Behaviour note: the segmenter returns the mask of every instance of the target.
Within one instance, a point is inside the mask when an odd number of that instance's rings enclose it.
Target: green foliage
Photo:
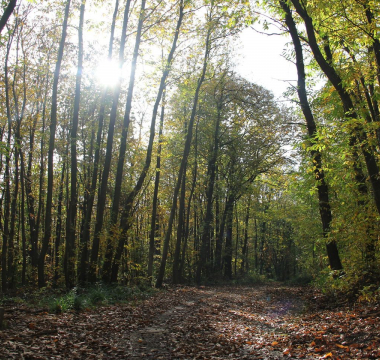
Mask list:
[[[4,296],[0,298],[0,305],[7,304],[20,304],[45,309],[53,313],[60,313],[70,311],[80,311],[101,306],[116,304],[126,303],[146,298],[153,295],[157,290],[151,287],[146,278],[141,278],[136,284],[129,286],[113,285],[113,286],[100,283],[84,288],[76,287],[67,292],[60,289],[44,288],[37,291],[24,292],[23,294],[11,296]]]
[[[313,284],[324,292],[326,295],[336,299],[341,299],[352,302],[357,301],[370,302],[379,300],[380,296],[380,287],[378,271],[370,271],[367,269],[355,267],[350,269],[347,267],[347,271],[332,272],[327,269],[322,270],[313,283]]]
[[[234,283],[232,284],[241,285],[260,285],[268,283],[273,281],[272,279],[268,279],[265,275],[261,275],[259,274],[255,271],[249,271],[249,272],[243,275],[238,277],[232,281]]]

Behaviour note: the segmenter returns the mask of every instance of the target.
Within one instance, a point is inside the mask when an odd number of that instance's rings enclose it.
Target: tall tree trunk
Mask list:
[[[322,165],[322,158],[321,153],[317,150],[313,150],[311,153],[315,179],[317,184],[319,203],[319,208],[322,224],[323,236],[326,240],[326,248],[330,266],[332,270],[340,270],[342,267],[336,242],[333,240],[328,240],[332,218],[331,208],[329,200],[329,192]],[[306,89],[306,76],[304,66],[302,46],[298,34],[298,32],[289,7],[284,0],[280,0],[280,4],[285,13],[285,21],[291,35],[296,55],[296,64],[298,77],[297,88],[298,95],[300,102],[301,108],[305,118],[309,136],[311,143],[314,143],[317,132],[316,124],[308,101]]]
[[[59,248],[61,244],[62,226],[62,210],[63,196],[65,179],[66,167],[66,161],[63,161],[61,176],[59,185],[57,210],[56,231],[54,250],[54,277],[53,282],[56,287],[59,280]],[[68,148],[65,153],[68,154]]]
[[[57,123],[57,109],[58,85],[61,66],[67,30],[69,12],[71,0],[67,0],[66,3],[61,38],[59,46],[57,62],[55,68],[52,94],[51,117],[49,141],[48,164],[48,175],[46,209],[44,235],[38,261],[38,285],[40,288],[45,286],[45,274],[44,272],[45,258],[51,238],[52,210],[54,167],[54,161],[55,135]]]
[[[173,261],[173,284],[178,284],[181,280],[181,276],[179,269],[180,269],[181,249],[181,245],[184,237],[185,215],[185,206],[186,184],[186,177],[187,165],[184,170],[181,188],[180,198],[179,205],[178,213],[177,236]]]
[[[100,237],[103,226],[106,198],[106,194],[111,163],[113,143],[114,130],[117,114],[117,110],[121,88],[121,80],[119,76],[118,82],[113,93],[113,99],[110,117],[107,140],[105,160],[100,187],[98,194],[98,200],[96,218],[95,228],[92,246],[89,273],[89,279],[91,282],[95,282],[97,278],[96,270],[100,243]],[[129,18],[129,12],[131,1],[128,0],[125,7],[121,39],[119,53],[119,69],[120,73],[124,60],[124,51],[126,40],[126,34]]]
[[[32,241],[33,239],[32,250],[33,253],[33,244],[35,249],[35,253],[32,255],[32,259],[35,258],[35,266],[33,266],[33,260],[32,262],[33,278],[38,277],[38,238],[39,234],[40,226],[44,219],[43,215],[44,207],[44,199],[45,191],[44,189],[46,168],[45,161],[45,141],[46,119],[47,103],[48,99],[50,72],[50,56],[48,56],[48,59],[46,75],[46,81],[44,99],[42,109],[42,131],[40,145],[40,164],[39,181],[38,204],[36,221],[35,226],[35,237],[31,238]]]
[[[85,0],[82,0],[80,8],[80,17],[78,31],[78,62],[76,80],[72,126],[70,134],[71,162],[70,195],[70,199],[67,216],[66,244],[65,251],[65,260],[67,263],[67,271],[65,274],[66,287],[70,289],[75,286],[76,280],[75,272],[76,260],[75,252],[76,234],[76,229],[77,207],[78,200],[77,187],[77,138],[80,104],[82,75],[83,69],[83,30],[85,7]]]
[[[240,271],[241,274],[245,274],[243,273],[248,270],[248,236],[249,230],[248,232],[251,202],[251,196],[249,196],[246,211],[244,224],[244,241],[242,249],[242,259]]]
[[[235,250],[234,270],[234,275],[236,278],[237,272],[237,268],[238,252],[238,248],[240,237],[239,230],[240,232],[239,225],[239,221],[237,207],[235,203],[235,219],[236,231]]]
[[[13,12],[16,6],[17,0],[10,0],[1,18],[0,19],[0,35],[9,18]]]
[[[21,34],[23,29],[23,24],[19,26],[18,20],[15,27],[18,31],[16,53],[16,61],[12,87],[13,91],[13,95],[15,115],[15,130],[14,139],[15,143],[14,158],[14,185],[11,203],[11,207],[10,228],[8,242],[8,272],[9,288],[14,288],[16,266],[15,261],[15,248],[14,243],[16,219],[17,215],[17,206],[19,187],[19,158],[22,140],[21,137],[21,125],[23,118],[27,99],[26,98],[26,63],[25,55],[24,53],[23,70],[23,74],[22,78],[23,82],[23,98],[21,108],[19,110],[19,95],[15,87],[18,80],[17,78],[19,66],[19,51]]]
[[[153,148],[153,143],[155,135],[155,127],[158,110],[165,87],[166,80],[169,74],[174,54],[177,47],[177,42],[184,14],[184,2],[181,0],[179,6],[179,15],[170,53],[169,53],[160,82],[159,88],[153,110],[150,128],[150,134],[145,162],[144,166],[136,184],[132,191],[128,194],[124,208],[121,215],[120,224],[122,231],[122,233],[117,246],[112,264],[111,275],[111,282],[117,281],[117,277],[122,253],[123,251],[127,233],[132,224],[133,203],[140,191],[144,182],[150,166]]]
[[[86,225],[86,217],[88,209],[91,187],[92,170],[92,165],[94,157],[95,128],[96,122],[94,116],[96,105],[94,104],[92,108],[89,112],[89,117],[93,118],[93,125],[91,133],[90,148],[87,153],[87,146],[86,146],[84,130],[85,126],[85,121],[82,122],[83,155],[83,158],[87,166],[84,171],[84,175],[83,184],[84,190],[82,210],[81,222],[79,238],[80,246],[80,257],[79,261],[77,274],[78,278],[78,283],[83,285],[87,279],[88,248],[88,239],[86,242],[84,239],[84,229]]]
[[[27,259],[26,240],[25,217],[25,171],[24,158],[21,148],[20,150],[21,176],[20,175],[21,185],[21,217],[20,222],[21,220],[22,242],[22,285],[25,286],[26,284],[26,275]]]
[[[255,271],[259,270],[258,269],[258,226],[256,216],[255,219],[255,232],[254,249],[254,253]]]
[[[187,205],[186,216],[185,229],[184,240],[182,248],[182,255],[179,268],[179,278],[182,283],[184,274],[184,267],[186,258],[186,254],[188,241],[190,230],[190,222],[191,206],[197,180],[198,168],[198,136],[199,120],[196,125],[195,135],[194,154],[194,168],[190,193]]]
[[[376,73],[378,81],[378,85],[380,85],[380,42],[378,38],[376,36],[376,20],[373,12],[370,5],[367,0],[365,0],[362,5],[363,5],[365,12],[368,24],[374,28],[372,29],[371,30],[371,40],[373,41],[372,48],[373,53],[376,61],[377,70]]]
[[[102,138],[104,119],[106,98],[107,96],[107,87],[104,87],[101,97],[98,118],[98,126],[94,158],[90,189],[89,189],[88,194],[87,205],[81,237],[84,245],[81,255],[81,270],[79,276],[80,283],[86,282],[87,278],[87,265],[88,249],[87,249],[90,239],[90,234],[92,214],[98,177],[100,156],[100,150]],[[99,238],[94,238],[93,246],[91,256],[95,260],[91,262],[91,267],[89,273],[89,277],[90,281],[96,281],[96,265],[99,247]],[[113,46],[115,26],[117,14],[120,1],[116,0],[115,5],[111,27],[111,31],[108,54],[108,60],[112,59]]]
[[[152,211],[150,228],[149,239],[148,269],[147,274],[150,279],[151,279],[153,275],[153,267],[155,248],[155,240],[158,236],[159,227],[158,220],[157,212],[158,206],[158,193],[160,180],[161,164],[161,157],[163,138],[162,139],[165,110],[165,88],[162,99],[160,120],[159,131],[159,135],[157,155],[155,176],[154,195],[153,193]]]
[[[113,247],[114,232],[113,227],[117,224],[120,200],[124,166],[127,140],[130,121],[130,115],[132,107],[132,103],[137,63],[141,38],[142,29],[145,18],[145,5],[146,1],[142,0],[136,37],[134,50],[132,60],[131,68],[128,91],[123,123],[121,138],[115,183],[111,213],[111,224],[110,233],[107,237],[107,242],[105,258],[103,266],[103,280],[108,281],[110,277],[111,265],[112,265]]]
[[[226,214],[226,238],[224,256],[223,263],[224,261],[224,276],[229,279],[232,279],[232,244],[233,222],[233,212],[235,200],[234,196],[231,192],[228,197],[225,210]]]
[[[8,266],[7,261],[8,249],[9,231],[10,209],[11,198],[10,189],[10,166],[11,149],[12,127],[12,117],[10,105],[10,98],[9,94],[10,90],[8,75],[8,61],[14,34],[16,27],[8,40],[7,47],[4,70],[5,91],[6,109],[7,115],[8,131],[6,147],[5,169],[4,174],[4,202],[4,212],[3,216],[4,220],[3,230],[2,259],[2,291],[5,293],[8,287]]]
[[[223,244],[225,228],[226,224],[227,208],[227,197],[225,202],[226,202],[221,221],[220,220],[219,234],[216,240],[215,249],[215,263],[214,270],[216,273],[220,273],[222,269],[222,256]]]
[[[299,0],[291,0],[297,12],[301,17],[303,19],[308,37],[308,43],[313,53],[315,59],[322,70],[335,88],[340,98],[347,118],[356,120],[358,117],[356,110],[354,107],[352,99],[341,78],[334,68],[332,62],[332,55],[328,44],[325,45],[325,52],[327,57],[327,61],[324,57],[317,42],[313,21]],[[360,125],[356,125],[350,134],[351,138],[351,143],[358,143],[363,154],[372,187],[374,200],[378,212],[380,215],[380,180],[379,171],[376,159],[368,144],[367,136],[364,130]]]
[[[214,141],[211,156],[208,163],[207,177],[208,181],[207,184],[206,197],[207,203],[206,212],[202,227],[201,244],[201,248],[196,275],[196,281],[198,285],[200,284],[202,271],[203,271],[208,275],[211,269],[211,265],[209,262],[210,233],[213,218],[212,213],[213,199],[216,175],[216,164],[218,155],[221,117],[221,113],[223,105],[223,89],[221,89],[222,94],[220,96],[217,102],[217,117],[215,122]]]
[[[182,180],[190,150],[193,131],[193,127],[198,104],[199,93],[205,77],[208,62],[209,58],[210,48],[211,27],[210,26],[207,32],[205,50],[202,71],[201,75],[198,81],[194,97],[192,111],[188,127],[187,135],[182,159],[175,188],[174,190],[172,206],[170,214],[168,226],[165,237],[160,268],[156,283],[157,288],[161,287],[163,282],[170,240],[175,213],[176,211],[178,194],[180,189]]]

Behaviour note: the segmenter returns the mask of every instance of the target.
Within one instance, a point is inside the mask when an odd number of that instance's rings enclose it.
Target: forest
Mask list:
[[[376,359],[380,358],[380,246],[380,3],[375,0],[1,0],[0,5],[0,340],[0,358],[15,359],[231,359]],[[241,44],[241,33],[247,29],[286,39],[282,56],[294,66],[296,75],[281,98],[241,74],[238,64],[242,47],[248,47],[260,58],[255,42]],[[264,70],[252,67],[253,74]]]
[[[159,288],[166,284],[197,284],[263,280],[315,282],[321,286],[367,297],[379,295],[380,139],[380,64],[379,3],[371,0],[290,1],[158,0],[147,1],[89,0],[2,1],[0,71],[0,178],[1,290],[3,294],[24,287],[54,287],[70,289],[95,283],[131,285],[143,283]],[[285,96],[288,101],[280,101],[268,90],[238,75],[234,55],[241,30],[254,26],[264,31],[275,24],[279,36],[287,37],[288,42],[283,54],[297,69],[298,78],[291,82]]]

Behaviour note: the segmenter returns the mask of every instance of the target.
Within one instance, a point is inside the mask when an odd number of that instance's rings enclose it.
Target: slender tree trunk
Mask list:
[[[156,165],[155,180],[152,209],[152,210],[149,239],[148,270],[147,275],[151,279],[153,275],[153,267],[155,248],[155,239],[158,235],[159,228],[157,212],[158,204],[158,193],[160,180],[161,162],[162,143],[163,141],[163,127],[165,111],[165,88],[164,90],[161,108],[160,124],[159,129],[159,135],[157,155]]]
[[[240,229],[239,228],[239,221],[237,207],[235,203],[235,208],[236,232],[235,248],[235,252],[234,271],[234,276],[236,277],[237,273],[237,269],[238,251],[238,246],[240,238],[239,233]]]
[[[254,250],[254,255],[255,267],[255,271],[259,270],[258,269],[258,226],[256,216],[255,218],[255,233]]]
[[[12,87],[13,93],[15,124],[15,130],[14,139],[15,143],[14,156],[14,185],[11,200],[11,206],[10,225],[8,243],[8,288],[14,288],[16,266],[15,261],[15,247],[14,243],[16,219],[17,215],[17,206],[19,187],[19,156],[22,142],[20,130],[26,104],[26,73],[25,58],[24,56],[23,77],[23,99],[21,109],[19,109],[19,94],[16,89],[15,86],[18,81],[18,70],[20,66],[19,63],[19,57],[20,39],[23,27],[23,25],[19,26],[18,21],[14,29],[17,30],[16,61]]]
[[[106,98],[107,96],[107,87],[104,87],[101,97],[98,118],[98,126],[95,151],[90,188],[88,192],[87,206],[84,219],[83,232],[81,235],[83,244],[85,244],[81,255],[81,271],[79,277],[80,282],[84,283],[87,279],[87,264],[88,258],[87,249],[90,239],[90,234],[92,214],[98,177],[100,156],[100,150],[102,138],[104,119]],[[91,263],[91,267],[89,271],[89,280],[94,282],[96,279],[96,267],[99,248],[99,239],[95,233],[91,257],[91,259],[95,259]],[[112,59],[113,46],[115,26],[117,14],[120,1],[116,0],[111,27],[111,31],[108,54],[108,60]]]
[[[203,82],[205,77],[209,56],[210,51],[210,47],[211,27],[208,28],[206,39],[206,45],[204,58],[202,72],[200,77],[198,80],[197,87],[195,92],[192,111],[189,123],[185,145],[182,159],[176,184],[174,191],[171,211],[169,219],[168,228],[165,235],[164,244],[161,263],[156,283],[156,287],[160,288],[162,285],[164,277],[169,245],[175,213],[176,211],[178,194],[180,189],[182,180],[190,150],[193,131],[193,127],[198,104],[199,93]]]
[[[325,52],[327,56],[327,61],[324,57],[317,42],[313,21],[305,9],[298,0],[291,0],[297,12],[303,19],[306,29],[308,37],[308,43],[318,64],[336,90],[340,98],[347,118],[357,120],[358,116],[356,112],[350,95],[341,78],[332,65],[332,55],[328,44],[325,45]],[[380,180],[379,171],[376,159],[368,144],[367,136],[364,130],[360,125],[356,125],[350,135],[352,139],[351,143],[358,143],[363,154],[372,187],[374,200],[379,214],[380,214]]]
[[[179,204],[178,217],[177,232],[177,236],[174,254],[173,263],[173,284],[178,284],[181,280],[181,275],[179,270],[180,268],[181,250],[181,246],[184,236],[185,214],[185,206],[186,184],[186,177],[187,165],[184,170],[182,181],[180,199]]]
[[[227,211],[228,209],[226,208],[227,204],[227,199],[226,197],[226,202],[219,228],[219,234],[216,242],[215,255],[215,266],[214,270],[216,273],[220,273],[222,269],[222,257],[223,243],[225,230]]]
[[[240,273],[243,274],[247,270],[248,266],[248,234],[249,220],[250,212],[251,200],[251,196],[249,196],[246,211],[244,225],[245,223],[244,230],[244,241],[242,249],[242,259]]]
[[[75,286],[76,280],[75,272],[76,260],[75,252],[76,234],[76,229],[77,207],[78,200],[77,187],[77,137],[79,117],[81,90],[81,86],[83,67],[83,30],[85,7],[85,0],[82,0],[80,8],[80,17],[78,31],[78,61],[75,92],[73,118],[72,123],[70,144],[71,146],[71,164],[70,195],[70,199],[67,216],[66,244],[65,251],[65,260],[67,263],[67,272],[65,273],[66,287],[70,289]]]
[[[95,282],[97,278],[96,270],[100,243],[100,237],[103,226],[107,187],[111,163],[113,143],[114,130],[117,114],[117,110],[121,88],[121,79],[119,78],[113,94],[113,99],[110,117],[107,140],[105,160],[98,197],[97,211],[94,235],[91,254],[89,273],[89,279],[91,282]],[[126,40],[126,34],[129,18],[129,12],[131,1],[128,0],[125,7],[121,39],[119,53],[119,70],[120,72],[124,61],[124,51]]]
[[[122,233],[116,249],[114,258],[112,263],[111,278],[111,282],[116,282],[121,258],[126,238],[127,232],[132,224],[133,203],[140,191],[144,182],[150,166],[153,148],[153,144],[155,133],[155,127],[158,110],[165,87],[166,80],[169,74],[174,54],[177,47],[177,42],[184,14],[184,2],[181,0],[179,6],[179,15],[171,49],[167,59],[165,67],[161,78],[158,92],[154,106],[152,116],[150,130],[150,134],[144,167],[133,190],[128,194],[124,208],[121,215],[120,224],[122,231]]]
[[[207,203],[206,212],[202,227],[201,249],[196,274],[196,281],[198,285],[200,284],[202,271],[203,271],[208,275],[211,269],[210,259],[209,261],[210,253],[209,249],[210,243],[210,236],[212,220],[213,220],[212,211],[214,191],[216,175],[216,164],[218,155],[221,117],[221,113],[223,104],[223,94],[221,94],[217,104],[217,117],[215,122],[214,141],[212,152],[208,164],[207,177],[208,181],[207,185],[206,196]]]
[[[66,168],[66,161],[64,161],[62,167],[61,177],[59,186],[58,199],[57,213],[56,228],[56,233],[54,251],[54,285],[57,286],[59,279],[59,248],[61,244],[62,226],[62,208],[65,178]],[[68,148],[65,153],[68,154]]]
[[[38,232],[36,220],[35,207],[35,199],[33,194],[32,185],[32,170],[34,150],[34,144],[35,132],[37,124],[37,120],[39,117],[39,107],[37,104],[37,113],[34,119],[32,127],[30,131],[28,161],[26,175],[24,171],[24,183],[27,201],[28,217],[30,239],[31,249],[30,251],[31,255],[31,259],[32,267],[35,268],[37,267],[38,255],[37,247],[38,241]]]
[[[26,275],[27,259],[26,240],[25,217],[25,172],[24,159],[23,154],[21,148],[20,150],[21,176],[20,175],[21,185],[21,218],[22,244],[22,285],[25,286],[26,284]]]
[[[9,18],[13,12],[16,6],[17,0],[10,0],[1,18],[0,19],[0,35]]]
[[[233,213],[235,198],[232,192],[228,197],[225,210],[226,214],[226,237],[224,257],[224,276],[229,279],[232,279],[232,244],[233,222]]]
[[[61,38],[59,46],[58,55],[54,75],[52,98],[50,133],[49,141],[48,164],[48,179],[47,190],[46,209],[44,235],[41,249],[38,261],[38,285],[40,288],[45,286],[45,275],[44,270],[45,262],[45,258],[51,238],[52,210],[54,167],[54,159],[55,137],[57,122],[57,109],[58,85],[61,66],[67,30],[69,12],[71,0],[67,0],[66,2],[64,18]]]
[[[371,33],[371,40],[373,41],[372,48],[373,53],[376,61],[377,70],[376,73],[378,81],[378,85],[380,85],[380,42],[378,38],[376,36],[376,20],[374,16],[374,14],[369,3],[365,0],[363,4],[368,24],[374,28],[370,30],[372,30]]]
[[[193,175],[190,193],[187,206],[186,215],[185,229],[184,240],[182,248],[182,255],[179,268],[179,278],[182,283],[183,279],[184,273],[184,268],[186,257],[187,246],[188,242],[190,227],[190,222],[191,206],[194,193],[197,179],[198,169],[198,134],[199,120],[196,125],[195,138],[195,148],[194,152],[195,152],[194,156],[195,160]]]
[[[42,109],[42,131],[40,145],[40,165],[39,182],[38,205],[34,236],[30,239],[33,240],[32,247],[32,253],[33,251],[33,245],[35,251],[32,255],[32,259],[35,258],[35,264],[32,268],[33,272],[33,277],[38,276],[38,257],[39,259],[38,250],[38,238],[39,234],[40,226],[44,219],[43,217],[44,205],[44,198],[45,190],[44,190],[46,166],[45,165],[45,139],[46,119],[47,103],[49,87],[50,82],[49,81],[50,56],[49,55],[48,60],[46,75],[46,81],[44,99]],[[33,259],[32,264],[33,266]]]
[[[132,107],[132,103],[137,63],[141,38],[142,29],[145,18],[145,5],[146,1],[142,0],[141,5],[134,50],[132,60],[131,68],[128,91],[123,123],[121,138],[115,183],[111,213],[111,227],[109,236],[107,236],[107,242],[105,258],[103,266],[103,281],[109,281],[112,262],[113,250],[113,242],[114,234],[113,227],[117,224],[121,192],[121,187],[122,183],[126,149],[129,125],[130,125],[130,115]]]
[[[2,234],[3,239],[2,250],[2,290],[5,294],[8,288],[8,265],[7,260],[8,250],[9,232],[10,210],[11,197],[10,190],[10,166],[11,150],[12,128],[12,117],[10,105],[10,98],[9,94],[10,90],[8,75],[8,63],[10,51],[16,27],[8,40],[7,47],[4,70],[5,91],[6,109],[7,115],[8,131],[6,147],[5,167],[3,185],[5,189],[4,192],[4,215],[3,213],[4,222]]]
[[[82,125],[83,153],[83,158],[87,164],[86,170],[84,172],[84,190],[82,210],[82,217],[81,221],[79,241],[80,241],[80,258],[79,262],[77,275],[79,284],[85,284],[87,280],[88,249],[88,238],[85,242],[84,235],[84,230],[86,225],[86,218],[89,206],[90,193],[91,189],[92,169],[93,171],[92,165],[94,158],[95,127],[95,121],[94,116],[96,105],[94,104],[92,108],[89,112],[89,117],[93,118],[93,125],[91,133],[90,148],[87,154],[85,139],[84,129],[85,125],[83,120]]]
[[[329,192],[322,165],[322,158],[321,153],[317,150],[313,150],[311,153],[314,170],[315,179],[317,184],[319,203],[319,208],[322,224],[323,235],[326,240],[326,247],[330,266],[332,270],[338,270],[342,269],[342,265],[340,259],[337,246],[335,240],[328,240],[332,218],[331,208],[329,200]],[[290,10],[287,4],[284,0],[280,0],[280,4],[285,13],[285,21],[292,38],[296,56],[296,62],[298,77],[297,90],[300,103],[306,122],[310,141],[313,143],[317,134],[317,130],[313,115],[308,101],[306,89],[306,78],[304,66],[302,46],[299,38],[297,29]]]

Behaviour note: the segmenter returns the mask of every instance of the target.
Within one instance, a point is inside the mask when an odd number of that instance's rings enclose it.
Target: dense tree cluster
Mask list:
[[[378,220],[380,215],[379,130],[380,41],[377,29],[380,10],[376,2],[367,0],[322,1],[274,0],[259,2],[212,0],[171,0],[137,1],[64,0],[3,3],[0,39],[0,139],[0,215],[2,291],[28,284],[43,286],[50,284],[72,287],[101,280],[107,283],[149,281],[160,287],[166,281],[177,283],[255,275],[284,280],[301,275],[315,275],[323,269],[340,270],[349,264],[352,271],[372,282],[376,281],[378,265]],[[285,107],[267,90],[239,76],[233,66],[235,41],[242,29],[260,20],[260,6],[290,39],[288,57],[297,64],[298,82],[287,95],[299,104],[295,107]],[[323,79],[323,86],[317,91],[310,86],[317,77]]]

